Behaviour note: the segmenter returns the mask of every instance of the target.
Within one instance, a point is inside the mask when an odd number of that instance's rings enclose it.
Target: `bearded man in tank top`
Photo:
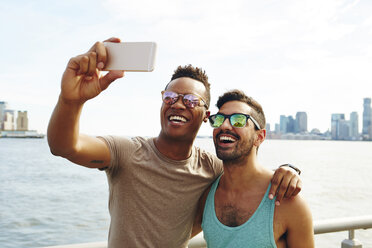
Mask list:
[[[203,229],[204,236],[209,248],[224,247],[231,247],[235,248],[244,247],[256,248],[283,247],[309,248],[314,247],[312,219],[311,212],[303,199],[298,195],[290,199],[284,199],[279,206],[276,206],[275,201],[268,198],[273,172],[260,164],[257,159],[258,148],[266,138],[265,117],[261,105],[256,101],[239,90],[234,90],[226,93],[220,97],[217,103],[218,113],[209,117],[210,122],[213,128],[213,138],[217,155],[223,162],[224,172],[203,195],[199,204],[199,209],[194,226],[194,231]]]

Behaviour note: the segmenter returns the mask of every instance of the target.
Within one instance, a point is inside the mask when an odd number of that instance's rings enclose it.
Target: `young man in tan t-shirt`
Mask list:
[[[115,137],[94,137],[81,134],[79,128],[79,119],[85,102],[97,96],[115,80],[124,76],[124,71],[111,71],[104,75],[100,74],[107,60],[106,50],[102,42],[97,42],[87,53],[71,58],[63,75],[61,85],[61,92],[48,126],[48,140],[51,151],[54,155],[61,156],[77,164],[91,168],[107,169],[110,191],[109,207],[111,218],[109,238],[109,247],[186,247],[191,234],[191,229],[198,199],[201,194],[222,170],[222,164],[214,156],[192,146],[198,131],[203,121],[207,121],[209,114],[210,92],[208,78],[202,70],[189,66],[179,69],[173,76],[162,95],[164,103],[161,108],[161,131],[157,137],[146,139],[139,137],[131,139]],[[297,174],[284,168],[278,168],[274,176],[270,195],[277,195],[278,202],[285,196],[296,195],[302,186]],[[108,42],[121,42],[116,38],[110,38]],[[181,166],[177,170],[174,166]]]

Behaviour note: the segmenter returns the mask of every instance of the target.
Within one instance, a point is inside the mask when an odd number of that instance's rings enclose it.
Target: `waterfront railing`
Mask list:
[[[361,248],[363,247],[361,242],[355,238],[355,230],[362,229],[368,229],[372,228],[372,215],[368,215],[366,216],[352,217],[346,218],[328,219],[324,220],[314,221],[314,234],[320,234],[331,233],[335,232],[348,231],[348,237],[341,242],[341,248]],[[107,248],[107,242],[98,242],[94,243],[89,243],[69,245],[56,246],[44,247],[47,248]],[[191,239],[188,248],[206,248],[206,243],[201,234],[200,234],[195,237]]]

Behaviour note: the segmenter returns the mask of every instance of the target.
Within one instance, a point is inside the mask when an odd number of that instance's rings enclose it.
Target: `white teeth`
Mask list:
[[[185,118],[181,116],[170,116],[169,120],[171,121],[175,120],[176,121],[186,122],[187,121],[186,118]]]
[[[229,141],[233,142],[236,140],[232,138],[233,137],[225,136],[220,136],[220,141]]]

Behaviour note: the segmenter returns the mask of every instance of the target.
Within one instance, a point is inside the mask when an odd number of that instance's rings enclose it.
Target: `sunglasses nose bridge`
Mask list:
[[[222,123],[220,127],[218,128],[225,129],[223,130],[230,129],[228,130],[232,129],[232,126],[230,121],[230,117],[226,116],[225,117],[225,118]]]
[[[180,94],[179,93],[174,103],[170,105],[172,106],[170,107],[177,108],[186,108],[185,103],[184,105],[184,101],[183,99],[184,95]]]

